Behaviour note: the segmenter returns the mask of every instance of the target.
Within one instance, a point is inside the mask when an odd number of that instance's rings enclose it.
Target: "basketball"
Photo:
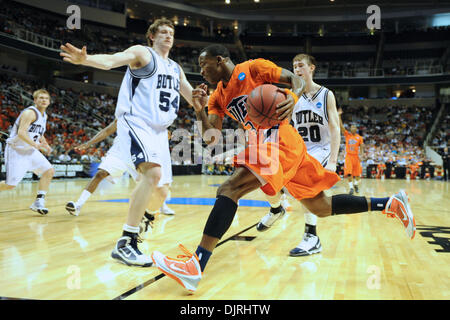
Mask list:
[[[281,122],[278,118],[278,115],[276,111],[276,108],[278,104],[286,99],[286,94],[278,91],[278,87],[270,84],[265,84],[255,88],[250,94],[247,99],[248,114],[252,122],[265,129],[273,127]]]

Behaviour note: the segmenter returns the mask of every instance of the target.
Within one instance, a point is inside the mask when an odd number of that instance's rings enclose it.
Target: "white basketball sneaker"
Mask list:
[[[41,215],[45,215],[48,213],[48,209],[46,208],[45,207],[45,202],[44,198],[36,198],[36,199],[30,207],[30,209],[41,214]]]
[[[271,212],[271,211],[262,218],[256,227],[258,231],[265,231],[271,227],[274,223],[285,215],[285,210],[282,205],[281,208],[281,212],[275,214]]]
[[[80,212],[81,208],[82,207],[76,204],[78,203],[71,201],[67,203],[65,207],[69,214],[73,215],[74,216],[78,216]]]
[[[169,208],[165,202],[164,202],[161,208],[160,207],[160,211],[162,214],[169,215],[174,215],[175,213],[175,211]]]
[[[323,250],[322,249],[319,237],[310,233],[305,233],[302,240],[297,247],[289,251],[290,256],[306,256],[321,252]]]
[[[153,265],[151,257],[143,254],[137,247],[138,237],[137,233],[134,237],[126,236],[122,236],[118,241],[114,249],[111,254],[111,257],[126,265],[131,266],[149,267]]]

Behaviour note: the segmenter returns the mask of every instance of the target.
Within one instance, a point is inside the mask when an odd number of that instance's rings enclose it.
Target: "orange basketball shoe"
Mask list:
[[[186,255],[178,255],[176,259],[168,257],[157,251],[154,251],[151,256],[154,263],[164,274],[173,279],[189,291],[194,292],[197,288],[198,284],[201,279],[202,275],[199,259],[195,253],[193,254],[188,251],[184,246],[179,244],[180,249],[186,253]],[[188,258],[188,260],[180,260],[180,258]]]
[[[397,217],[402,223],[406,230],[407,235],[412,239],[414,238],[416,229],[416,225],[414,217],[411,209],[408,202],[409,200],[407,195],[404,190],[400,190],[398,193],[391,196],[387,203],[385,209],[381,212],[389,217]]]

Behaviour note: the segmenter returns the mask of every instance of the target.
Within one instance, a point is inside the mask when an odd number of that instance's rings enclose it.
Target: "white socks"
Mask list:
[[[317,224],[318,217],[315,214],[308,212],[304,214],[305,219],[305,223],[309,225],[316,226]]]
[[[123,231],[126,231],[132,233],[139,233],[139,226],[136,227],[130,226],[126,224],[124,224],[123,227]]]
[[[79,198],[77,202],[77,205],[81,207],[88,199],[91,195],[90,191],[84,190],[83,191]]]

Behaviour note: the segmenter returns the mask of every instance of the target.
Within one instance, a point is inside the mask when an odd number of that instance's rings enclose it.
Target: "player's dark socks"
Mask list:
[[[45,194],[37,194],[36,198],[38,199],[41,198],[45,198]]]
[[[145,218],[146,218],[150,221],[151,221],[155,220],[155,216],[154,215],[149,213],[146,211],[144,214]]]
[[[271,207],[270,212],[274,214],[277,214],[281,212],[282,211],[282,207],[281,205],[275,208],[273,207]]]
[[[312,235],[317,235],[316,232],[316,227],[315,225],[305,224],[305,233],[314,234]]]
[[[209,259],[212,254],[213,253],[209,251],[200,246],[199,245],[196,251],[196,255],[197,255],[199,259],[199,263],[201,268],[202,273],[203,272]]]
[[[135,238],[139,235],[136,233],[134,233],[123,230],[122,236],[127,236],[133,239],[134,238]]]
[[[332,195],[332,203],[331,207],[332,211],[332,215],[344,214],[348,214],[359,213],[368,211],[368,203],[366,197],[362,197],[345,194],[338,195]]]
[[[371,202],[371,211],[381,211],[385,208],[388,201],[389,201],[389,197],[385,198],[370,198]]]

